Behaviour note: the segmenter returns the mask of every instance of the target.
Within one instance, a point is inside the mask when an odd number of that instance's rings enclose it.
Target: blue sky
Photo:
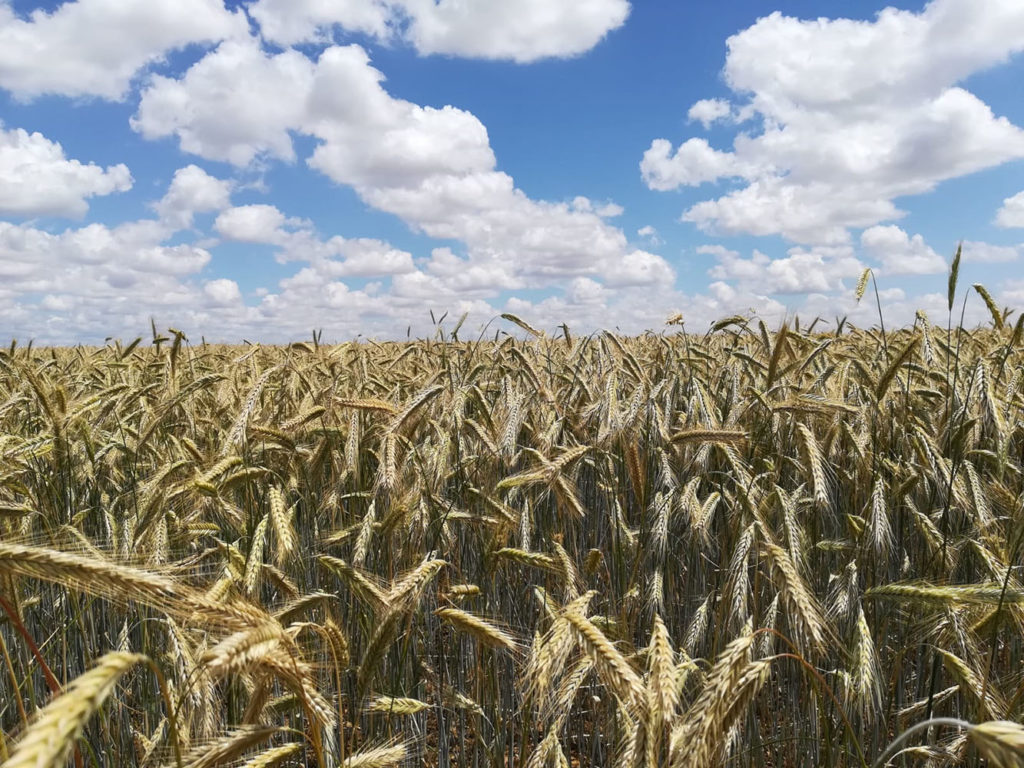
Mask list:
[[[1002,305],[1024,307],[1024,5],[1017,0],[940,0],[896,3],[746,2],[627,2],[623,0],[260,0],[223,4],[221,0],[82,0],[44,3],[0,2],[0,335],[49,343],[94,342],[144,333],[151,319],[208,339],[286,341],[320,328],[328,339],[431,333],[430,314],[468,315],[470,329],[510,311],[541,327],[656,329],[677,311],[695,331],[722,316],[753,311],[776,323],[787,313],[874,322],[851,294],[863,268],[875,269],[888,321],[907,322],[918,308],[942,318],[946,267],[958,241],[965,241],[964,284],[984,282]],[[968,317],[982,321],[985,308],[972,301]]]

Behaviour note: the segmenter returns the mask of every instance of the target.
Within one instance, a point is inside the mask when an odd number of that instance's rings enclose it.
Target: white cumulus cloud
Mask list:
[[[723,99],[703,99],[694,103],[688,111],[688,119],[691,121],[696,121],[701,123],[705,129],[708,129],[714,122],[728,118],[731,114],[731,106],[729,102]]]
[[[37,132],[31,134],[20,128],[5,130],[0,122],[0,214],[28,217],[46,215],[81,217],[89,209],[85,198],[126,191],[132,187],[132,178],[128,168],[123,164],[103,168],[93,163],[84,164],[78,160],[66,158],[62,146]]]
[[[286,46],[307,42],[329,41],[331,28],[336,25],[350,31],[364,33],[383,40],[391,36],[397,8],[381,0],[258,0],[249,7],[249,14],[259,23],[261,34],[267,39],[279,45]]]
[[[1024,191],[1005,199],[997,212],[995,223],[999,226],[1007,228],[1024,228]]]
[[[673,151],[671,143],[664,139],[656,139],[644,154],[640,166],[643,178],[649,188],[662,191],[674,189],[680,186],[697,186],[705,182],[715,181],[721,178],[746,177],[754,174],[754,169],[734,153],[716,150],[703,138],[691,138]]]
[[[984,242],[970,241],[962,241],[962,257],[965,262],[990,263],[1004,263],[1017,260],[1024,251],[1024,244],[1012,245],[997,245]]]
[[[162,60],[167,52],[195,43],[210,43],[245,32],[246,22],[241,12],[230,13],[220,0],[80,0],[62,3],[53,12],[37,9],[27,16],[17,15],[9,0],[0,0],[0,85],[21,98],[31,98],[43,94],[55,94],[75,97],[88,96],[117,100],[123,98],[136,74],[147,65]]]
[[[240,242],[256,243],[281,244],[288,236],[282,229],[288,221],[284,214],[273,205],[263,204],[253,204],[229,208],[220,213],[214,223],[214,227],[219,234],[228,239]]]
[[[371,238],[360,238],[346,239],[336,236],[328,241],[328,246],[342,261],[331,261],[330,274],[339,277],[373,277],[402,274],[415,271],[412,256],[409,252],[395,248],[387,242]]]
[[[647,241],[652,246],[658,246],[664,243],[657,230],[653,225],[644,225],[637,230],[637,235]]]
[[[221,210],[230,206],[230,197],[233,186],[231,182],[214,177],[194,164],[176,170],[167,194],[153,206],[162,219],[177,227],[186,227],[192,224],[194,214]]]
[[[946,260],[925,243],[921,234],[916,234],[911,237],[899,226],[874,226],[861,233],[861,244],[866,252],[881,263],[884,274],[891,275],[909,274],[918,275],[942,273],[946,270]]]
[[[610,262],[602,272],[604,284],[610,287],[621,287],[659,284],[672,285],[675,281],[675,272],[662,257],[642,250],[633,250]]]
[[[183,297],[178,278],[196,273],[211,260],[209,251],[188,244],[164,245],[172,232],[158,222],[144,220],[123,224],[112,228],[99,224],[67,229],[55,235],[31,226],[0,222],[0,268],[6,289],[15,294],[46,293],[69,305],[92,304],[101,308],[108,302],[137,302],[138,306],[164,306],[177,303]]]
[[[529,287],[583,275],[617,284],[674,281],[673,269],[658,255],[632,251],[622,231],[603,220],[622,213],[615,203],[595,204],[583,196],[570,203],[533,200],[516,187],[511,176],[498,170],[485,126],[471,113],[453,106],[425,107],[391,96],[383,86],[383,77],[360,46],[328,46],[314,62],[293,49],[276,55],[263,51],[256,40],[231,40],[203,57],[178,79],[159,77],[145,90],[133,126],[148,138],[176,135],[185,151],[243,166],[261,157],[294,158],[293,134],[312,136],[318,143],[306,163],[338,183],[351,186],[370,206],[396,215],[418,231],[431,237],[461,241],[466,247],[466,268],[476,281],[492,275],[495,290],[514,282]],[[246,212],[224,211],[215,226],[225,237],[282,244],[279,219],[269,222],[267,209],[255,208]]]
[[[870,21],[843,19],[800,20],[775,12],[728,39],[724,79],[737,97],[747,99],[738,112],[758,119],[760,133],[740,132],[729,150],[714,149],[703,139],[687,139],[674,151],[666,139],[653,140],[640,165],[648,187],[661,190],[738,178],[743,182],[725,195],[694,204],[682,217],[704,230],[723,233],[776,234],[803,243],[845,243],[848,228],[864,228],[903,216],[894,199],[931,191],[938,183],[1024,156],[1024,132],[958,84],[974,73],[1003,62],[1024,49],[1024,5],[1016,0],[934,0],[918,13],[888,7]],[[696,119],[712,119],[721,108],[703,101],[692,106]]]
[[[790,248],[785,257],[773,258],[755,249],[750,258],[742,258],[739,253],[720,246],[711,245],[698,247],[697,252],[714,256],[717,263],[707,273],[719,283],[718,291],[722,292],[725,285],[744,294],[780,295],[838,291],[842,286],[842,280],[858,276],[864,270],[864,264],[854,256],[853,249],[848,246],[820,246],[810,249],[798,247]]]
[[[312,83],[313,62],[293,49],[276,55],[265,55],[255,40],[228,40],[191,67],[182,78],[155,76],[143,91],[137,113],[130,122],[133,128],[148,139],[176,135],[183,150],[209,159],[226,161],[238,166],[246,165],[262,154],[288,161],[295,158],[290,132],[302,121]]]
[[[525,63],[545,58],[575,56],[593,48],[611,31],[621,26],[629,15],[630,5],[626,0],[505,0],[498,2],[483,0],[258,0],[249,10],[266,38],[280,45],[331,41],[334,26],[387,41],[400,38],[410,44],[421,54],[438,54],[487,59],[502,59]]]
[[[580,54],[594,47],[608,32],[622,26],[631,8],[626,0],[507,0],[503,2],[487,2],[483,0],[405,0],[406,11],[412,16],[407,36],[420,53],[433,53],[492,59],[508,59],[522,63],[549,57],[562,57]]]
[[[210,303],[216,306],[221,306],[235,304],[241,302],[241,293],[238,285],[234,280],[223,278],[213,279],[203,284],[203,291]]]

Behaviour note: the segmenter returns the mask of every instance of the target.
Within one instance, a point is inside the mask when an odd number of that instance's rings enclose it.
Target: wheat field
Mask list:
[[[768,325],[753,318],[727,317],[702,334],[675,327],[642,336],[543,334],[518,319],[522,334],[466,339],[440,325],[436,338],[416,342],[227,347],[188,342],[182,333],[99,348],[40,349],[13,345],[0,353],[0,753],[6,766],[458,766],[694,766],[1024,765],[1024,353],[1021,328],[980,289],[993,314],[987,327],[932,326],[922,314],[910,329]]]

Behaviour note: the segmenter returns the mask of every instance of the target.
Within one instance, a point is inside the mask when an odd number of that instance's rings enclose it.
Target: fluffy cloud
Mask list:
[[[223,278],[219,278],[206,282],[203,286],[203,292],[211,304],[215,306],[223,306],[240,303],[241,301],[241,293],[239,287],[235,281]]]
[[[425,267],[426,276],[409,275],[399,282],[407,290],[422,291],[431,287],[441,294],[462,294],[479,298],[495,296],[500,290],[512,290],[525,287],[525,282],[509,263],[501,261],[474,262],[458,256],[448,247],[434,249]]]
[[[675,281],[675,273],[662,257],[642,250],[633,250],[619,258],[612,260],[601,274],[605,285],[612,287],[619,287],[663,284],[671,286]]]
[[[147,329],[150,316],[212,339],[233,340],[254,336],[271,342],[293,340],[326,323],[332,338],[353,337],[357,334],[395,335],[399,324],[414,326],[419,334],[429,332],[424,300],[437,307],[473,309],[477,318],[489,319],[497,312],[487,304],[459,294],[457,288],[448,287],[446,294],[428,290],[420,294],[401,290],[394,282],[408,275],[446,282],[415,269],[411,255],[379,240],[333,237],[326,241],[315,240],[311,231],[280,229],[286,240],[281,249],[295,248],[289,259],[309,261],[273,288],[255,291],[262,299],[247,305],[236,280],[218,276],[201,279],[216,264],[209,251],[191,244],[167,245],[178,235],[173,225],[163,219],[129,222],[113,228],[94,224],[53,234],[27,225],[0,223],[0,323],[11,335],[47,343],[98,342],[111,334],[129,338]],[[338,278],[394,275],[386,291],[379,282],[357,291]],[[303,241],[319,248],[305,249]]]
[[[232,183],[212,176],[197,166],[191,164],[176,171],[167,193],[153,207],[163,220],[176,227],[184,228],[192,224],[194,214],[221,210],[229,206]]]
[[[268,40],[284,47],[306,42],[317,42],[330,41],[330,28],[337,25],[351,31],[360,32],[383,40],[391,36],[395,9],[387,3],[376,0],[258,0],[249,7],[249,14],[259,23],[261,34]]]
[[[402,274],[416,271],[411,254],[378,239],[335,236],[325,240],[320,239],[308,220],[287,216],[273,205],[253,204],[229,208],[220,213],[214,223],[214,228],[219,235],[228,240],[277,246],[277,259],[280,263],[297,262],[308,262],[313,272],[318,274],[325,280],[343,277],[376,277]]]
[[[697,249],[699,253],[715,256],[717,263],[707,274],[719,281],[719,292],[728,280],[730,288],[749,294],[779,295],[809,293],[827,293],[842,289],[842,279],[855,278],[864,270],[864,265],[853,255],[853,249],[847,246],[821,246],[812,249],[790,248],[786,257],[774,259],[755,249],[750,259],[743,259],[738,253],[719,246],[702,246]]]
[[[275,239],[278,246],[277,260],[282,263],[295,262],[306,262],[325,279],[348,277],[362,278],[400,275],[417,271],[411,254],[379,239],[369,238],[347,238],[336,235],[322,241],[306,222],[301,222],[304,228],[293,231],[278,228]],[[301,221],[289,218],[288,222]]]
[[[609,221],[624,212],[619,204],[578,196],[552,202],[531,198],[498,166],[484,123],[465,109],[421,105],[392,96],[363,47],[334,45],[334,25],[384,41],[406,40],[421,52],[527,61],[585,51],[626,18],[626,0],[585,0],[579,3],[510,0],[503,4],[424,0],[260,0],[247,6],[269,50],[216,1],[184,0],[178,12],[213,15],[199,37],[184,18],[99,56],[91,39],[71,41],[68,52],[79,72],[59,61],[22,76],[7,67],[18,46],[0,52],[0,85],[35,76],[19,95],[47,92],[119,98],[144,67],[191,40],[220,45],[199,52],[186,72],[146,79],[131,126],[148,140],[172,138],[187,153],[244,168],[261,168],[270,162],[303,163],[352,190],[369,206],[401,218],[417,233],[445,241],[424,257],[378,239],[318,233],[312,223],[269,204],[231,206],[235,184],[193,165],[180,168],[154,210],[157,218],[112,226],[89,224],[54,233],[26,224],[0,223],[0,324],[16,335],[63,342],[139,332],[153,315],[214,339],[292,340],[324,325],[329,338],[430,332],[426,310],[470,312],[469,327],[481,326],[505,309],[549,329],[564,321],[579,330],[614,326],[628,333],[657,327],[680,307],[691,330],[751,308],[773,323],[788,313],[846,315],[863,324],[878,322],[873,309],[855,303],[849,290],[867,263],[887,275],[943,272],[946,262],[917,235],[880,223],[901,216],[894,199],[930,189],[940,181],[1024,155],[1021,133],[957,83],[1020,49],[1019,4],[982,0],[985,13],[967,13],[964,0],[935,0],[921,13],[887,10],[873,22],[802,22],[774,14],[730,39],[725,75],[735,100],[703,99],[688,110],[693,123],[745,126],[730,148],[720,150],[703,138],[653,141],[640,164],[648,187],[665,190],[717,182],[729,185],[721,197],[696,203],[683,216],[708,231],[782,235],[805,245],[774,255],[704,245],[712,284],[696,293],[678,292],[672,267],[654,252],[659,233],[648,224],[629,238]],[[123,165],[105,169],[65,158],[61,146],[35,133],[0,132],[0,174],[19,180],[0,195],[0,213],[81,215],[89,197],[125,189],[132,181]],[[253,291],[217,271],[216,240],[271,244],[280,265],[294,265],[291,275]],[[21,20],[0,0],[0,42],[11,33],[3,21],[50,46],[69,17],[85,31],[102,0],[82,0]],[[911,297],[883,285],[886,321],[906,322],[918,307],[944,315],[944,296]],[[964,242],[965,261],[1009,261],[1019,256],[1020,247]],[[126,0],[104,18],[123,36],[135,21],[138,3]],[[1024,226],[1023,193],[1006,200],[996,219],[1003,226]],[[210,232],[191,232],[200,213],[217,214]],[[1013,298],[1022,286],[1007,283],[994,290],[998,302]],[[105,79],[91,77],[89,61],[102,63]],[[956,35],[966,33],[969,44],[942,47]],[[151,0],[158,19],[168,0]],[[848,229],[864,229],[856,245]],[[287,47],[315,41],[317,49]]]
[[[458,0],[406,0],[405,5],[411,17],[407,37],[420,52],[528,62],[547,57],[562,57],[580,54],[595,46],[608,32],[622,26],[631,8],[626,0],[507,0],[501,3],[465,2]]]
[[[522,287],[520,280],[497,264],[471,264],[447,248],[438,248],[418,270],[409,255],[378,241],[333,237],[319,243],[321,251],[302,251],[309,261],[275,286],[258,290],[256,303],[246,303],[237,282],[225,277],[198,278],[216,264],[205,250],[187,245],[165,246],[173,232],[159,221],[139,221],[113,228],[92,225],[54,235],[26,226],[0,225],[0,320],[12,335],[44,342],[99,341],[111,334],[131,337],[147,329],[150,316],[211,340],[256,338],[273,343],[304,337],[310,327],[323,328],[327,339],[338,340],[361,335],[394,338],[408,325],[416,336],[432,333],[427,309],[459,315],[468,311],[467,329],[481,328],[503,310],[515,313],[548,330],[567,321],[575,332],[611,327],[627,333],[660,328],[665,318],[683,306],[688,329],[699,330],[726,315],[753,312],[773,324],[794,311],[804,317],[849,315],[852,321],[867,325],[877,322],[873,309],[855,303],[849,290],[835,295],[841,277],[861,269],[846,248],[817,250],[791,249],[787,256],[776,260],[755,252],[750,260],[719,246],[706,246],[701,250],[716,257],[718,279],[703,293],[682,294],[669,285],[620,286],[613,289],[593,278],[576,275],[561,291],[536,301],[517,296],[497,305],[494,285],[505,280],[510,288]],[[922,307],[936,318],[945,316],[945,299],[940,295],[906,298],[900,290],[883,290],[887,323],[911,322],[915,310]],[[357,290],[343,279],[357,274],[360,259],[365,264],[393,260],[396,274]],[[780,302],[768,292],[788,289],[817,291],[799,301]],[[1004,285],[996,301],[1011,301],[1020,286]],[[968,323],[983,319],[984,308],[969,307]],[[308,229],[290,234],[295,240],[312,236]],[[806,274],[816,267],[824,282]],[[328,251],[348,254],[328,258]]]
[[[376,277],[386,275],[398,275],[413,272],[414,268],[411,254],[380,240],[369,238],[346,239],[336,236],[327,242],[329,250],[341,258],[341,261],[328,261],[330,274],[336,277]]]
[[[926,244],[922,236],[918,233],[911,237],[903,230],[896,226],[874,226],[861,233],[861,243],[866,252],[882,263],[882,271],[888,275],[896,275],[907,274],[918,275],[942,273],[946,270],[946,261]]]
[[[137,72],[148,64],[161,60],[167,52],[194,43],[213,42],[245,32],[246,22],[241,12],[229,13],[220,0],[80,0],[63,3],[51,12],[36,9],[26,18],[18,17],[8,0],[0,0],[0,85],[23,99],[45,94],[58,94],[68,96],[91,96],[114,100],[123,98]]]
[[[167,53],[195,43],[212,44],[229,39],[245,39],[249,24],[242,10],[228,11],[220,0],[70,0],[51,11],[36,10],[25,16],[16,13],[10,0],[0,0],[0,86],[25,99],[45,94],[123,100],[134,78],[144,69],[163,60]],[[258,23],[262,36],[280,47],[307,42],[330,42],[334,25],[384,41],[402,39],[422,53],[529,62],[550,57],[566,57],[584,53],[625,22],[631,8],[626,0],[510,0],[500,3],[422,0],[259,0],[248,7],[248,14]]]
[[[655,139],[640,165],[649,187],[661,190],[739,177],[745,184],[721,197],[696,203],[682,216],[707,232],[777,234],[804,243],[843,243],[849,227],[868,227],[903,215],[893,202],[897,197],[928,192],[940,182],[1024,156],[1024,133],[956,83],[1024,49],[1024,6],[1014,0],[932,0],[920,14],[887,7],[874,21],[828,20],[804,21],[774,13],[728,39],[725,80],[735,94],[752,94],[736,111],[760,119],[760,134],[739,133],[730,152],[715,149],[702,139],[685,140],[674,152],[666,139]],[[707,122],[724,113],[724,105],[704,100],[691,108],[693,118]]]
[[[664,242],[659,235],[657,229],[652,225],[644,225],[637,230],[637,235],[647,241],[652,246],[658,246],[663,244]]]
[[[423,54],[439,54],[529,62],[544,58],[573,56],[591,49],[608,33],[624,24],[630,9],[627,0],[506,0],[500,3],[472,2],[452,0],[259,0],[250,9],[251,16],[258,21],[264,36],[279,45],[291,45],[302,42],[326,42],[331,40],[331,28],[337,25],[347,30],[367,34],[383,40],[402,38]]]
[[[214,227],[218,233],[227,239],[239,242],[256,243],[281,244],[287,239],[287,235],[282,228],[288,221],[283,213],[274,206],[265,204],[255,204],[230,208],[220,213],[214,223]]]
[[[484,126],[473,114],[454,107],[426,107],[393,97],[382,87],[383,75],[370,65],[366,52],[359,46],[329,46],[314,63],[294,50],[272,56],[253,41],[227,41],[197,62],[180,79],[156,78],[144,92],[133,126],[149,138],[176,135],[185,151],[243,166],[262,156],[294,159],[292,133],[312,136],[319,142],[306,162],[338,183],[349,185],[372,207],[397,215],[414,229],[432,237],[461,241],[466,246],[466,262],[459,275],[447,279],[436,274],[404,278],[403,283],[493,277],[492,291],[514,284],[531,287],[585,275],[617,285],[636,285],[675,280],[670,266],[658,255],[631,250],[622,231],[603,221],[622,212],[620,206],[610,203],[596,205],[582,196],[571,203],[536,201],[517,189],[510,175],[495,170],[496,161]],[[279,220],[269,221],[272,210],[252,208],[247,211],[227,211],[218,218],[217,229],[227,237],[283,244]],[[258,234],[244,234],[246,227]]]
[[[4,130],[0,122],[0,200],[0,214],[28,217],[46,215],[77,217],[84,215],[89,208],[85,198],[125,191],[132,187],[132,177],[126,165],[120,164],[105,169],[92,163],[86,164],[74,159],[67,159],[61,145],[48,139],[38,132],[31,134],[21,128]]]
[[[1020,280],[1007,280],[1004,284],[1000,298],[1004,304],[1017,307],[1024,305],[1024,281]]]
[[[25,225],[0,222],[0,276],[4,301],[0,302],[0,322],[12,336],[50,342],[99,341],[111,333],[132,336],[146,328],[150,315],[185,318],[203,302],[186,280],[210,262],[210,253],[193,245],[165,245],[171,232],[158,221],[138,221],[111,228],[96,223],[54,234]]]
[[[314,64],[299,52],[291,50],[272,56],[264,54],[253,39],[227,41],[191,67],[182,79],[155,76],[143,91],[138,111],[131,121],[132,128],[150,139],[176,135],[183,150],[209,159],[226,161],[238,166],[246,165],[262,154],[288,161],[295,159],[290,131],[302,123],[312,82]]]
[[[705,129],[709,128],[711,124],[717,121],[727,119],[731,114],[731,105],[727,100],[721,99],[703,99],[694,103],[688,111],[688,119],[691,121],[696,121],[701,123]]]
[[[614,218],[623,214],[625,209],[619,204],[609,201],[595,205],[595,202],[584,196],[576,196],[571,203],[571,207],[574,211],[585,212],[593,212],[602,218]]]
[[[212,255],[206,248],[181,241],[181,230],[192,225],[192,214],[228,205],[229,185],[192,165],[178,170],[163,198],[152,206],[160,218],[129,221],[112,227],[97,222],[50,232],[31,223],[0,222],[0,322],[10,335],[52,343],[96,342],[113,333],[131,337],[147,327],[150,316],[196,321],[199,328],[208,320],[210,327],[234,327],[209,312],[235,313],[241,305],[237,284],[224,278],[209,280],[200,288],[195,279],[210,266]],[[238,323],[252,322],[239,315]]]
[[[999,226],[1009,228],[1024,228],[1024,191],[1023,191],[1004,200],[1002,205],[997,212],[995,223]]]
[[[1024,250],[1024,244],[1020,245],[1000,246],[983,242],[965,241],[962,244],[962,257],[965,262],[988,263],[1004,263],[1017,260]]]
[[[664,139],[656,139],[644,154],[640,166],[643,178],[649,188],[662,191],[674,189],[680,186],[695,186],[723,178],[752,176],[756,171],[735,154],[713,149],[705,139],[693,138],[683,143],[673,152],[671,143]]]
[[[848,226],[867,227],[878,221],[902,215],[891,201],[877,199],[864,195],[861,187],[853,185],[838,188],[822,181],[795,186],[783,179],[768,178],[754,181],[747,186],[718,199],[699,202],[686,211],[682,219],[697,224],[701,230],[711,233],[732,234],[744,233],[762,236],[781,234],[796,242],[820,244],[843,244],[849,241]]]
[[[538,327],[552,331],[565,322],[576,333],[597,329],[613,329],[625,333],[639,333],[649,329],[658,330],[664,328],[664,321],[682,306],[687,330],[698,332],[705,330],[713,322],[729,315],[749,313],[756,306],[758,315],[768,323],[778,323],[787,315],[787,306],[767,295],[720,282],[713,284],[705,293],[682,293],[670,287],[625,288],[611,291],[589,278],[582,277],[574,280],[565,292],[535,301],[522,297],[509,298],[502,309],[522,317]]]
[[[336,47],[325,49],[319,59],[312,85],[308,114],[303,122],[306,130],[322,140],[309,162],[336,181],[359,188],[372,187],[411,188],[441,174],[458,177],[491,169],[496,164],[485,126],[469,112],[450,106],[441,108],[423,107],[390,96],[381,85],[384,76],[371,66],[366,52],[358,46]]]

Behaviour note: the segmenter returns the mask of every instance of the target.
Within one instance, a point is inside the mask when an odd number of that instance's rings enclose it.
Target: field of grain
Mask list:
[[[95,348],[2,350],[0,358],[0,753],[6,766],[482,766],[867,766],[896,739],[894,765],[1024,765],[1024,510],[1024,355],[1021,324],[996,311],[986,328],[935,327],[921,316],[913,328],[827,330],[728,317],[704,334],[676,328],[637,337],[534,333],[474,339],[439,329],[436,339],[405,343],[225,347],[189,342],[177,331],[151,342]]]

